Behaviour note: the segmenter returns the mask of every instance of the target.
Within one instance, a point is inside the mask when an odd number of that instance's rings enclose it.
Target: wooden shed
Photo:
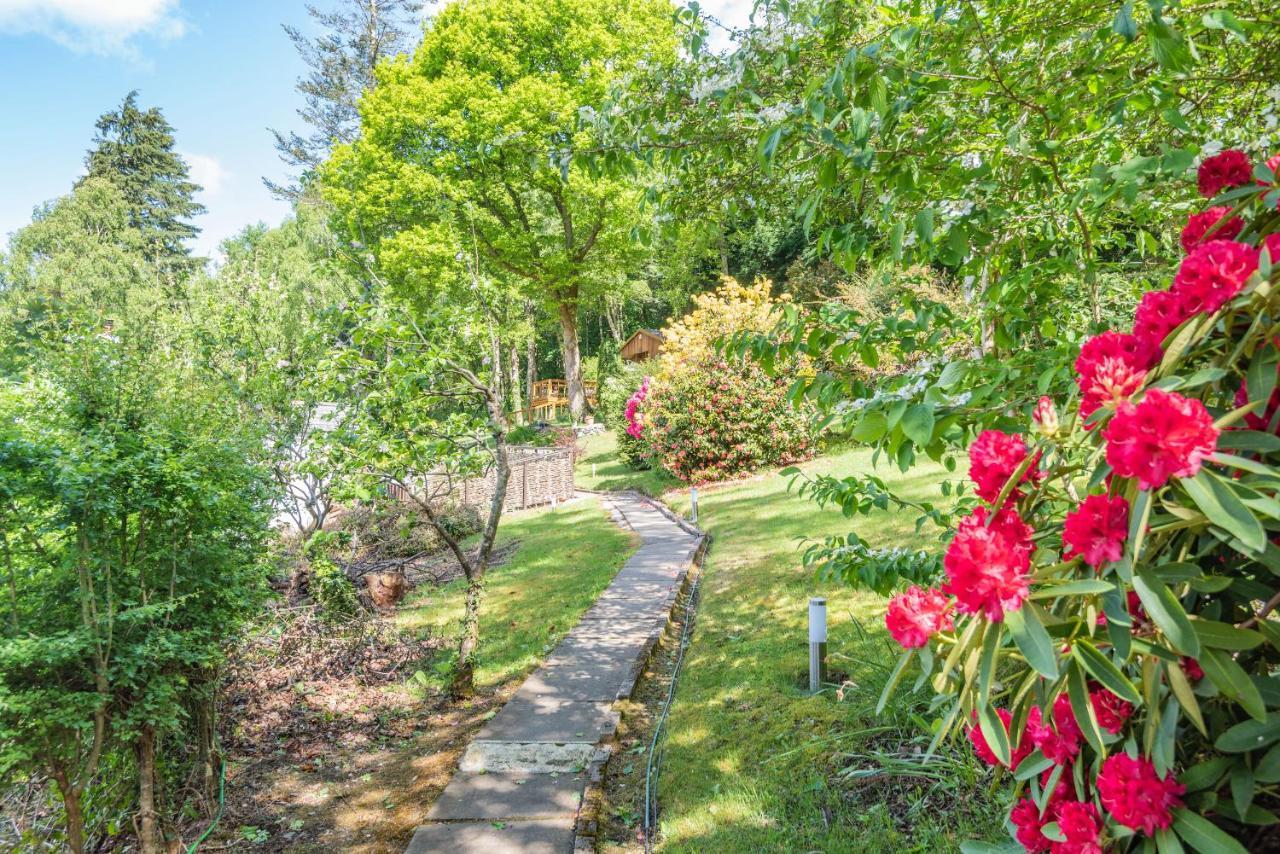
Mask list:
[[[663,337],[660,331],[649,329],[640,329],[629,338],[623,345],[620,352],[621,358],[626,361],[639,362],[655,357],[660,353],[663,343]]]

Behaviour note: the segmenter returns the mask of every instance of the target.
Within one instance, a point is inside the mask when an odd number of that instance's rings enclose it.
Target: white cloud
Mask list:
[[[194,153],[181,153],[182,158],[188,163],[190,179],[203,188],[205,196],[213,196],[218,194],[231,174],[216,157]]]
[[[163,39],[174,39],[183,36],[187,26],[177,12],[179,0],[0,0],[0,33],[43,35],[76,52],[133,56],[135,52],[131,42],[136,36],[145,35]]]

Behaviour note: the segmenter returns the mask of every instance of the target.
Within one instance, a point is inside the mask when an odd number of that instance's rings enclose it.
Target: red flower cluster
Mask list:
[[[1002,621],[1005,611],[1018,611],[1029,592],[1030,555],[1033,549],[1030,530],[1013,509],[1007,508],[995,513],[988,525],[988,508],[980,507],[959,523],[956,534],[944,557],[944,566],[949,580],[941,590],[956,597],[958,611],[973,614],[981,613],[994,622]]]
[[[974,748],[975,754],[985,763],[991,766],[1001,765],[999,760],[991,749],[976,720],[969,727],[968,736]],[[1034,749],[1028,739],[1024,737],[1011,750],[1011,763],[1008,767],[1013,770]],[[1012,716],[1008,709],[1000,708],[995,711],[1008,734]]]
[[[895,597],[890,601],[885,619],[890,635],[904,648],[922,648],[933,634],[953,628],[953,617],[951,613],[953,605],[944,594],[935,589],[924,589],[914,585],[905,592]]]
[[[1103,728],[1113,734],[1119,734],[1134,710],[1133,705],[1118,697],[1110,691],[1101,687],[1090,691],[1090,701],[1099,724]]]
[[[1258,266],[1260,254],[1259,250],[1249,245],[1231,240],[1216,239],[1195,248],[1183,261],[1169,291],[1180,299],[1186,318],[1201,313],[1214,313],[1239,293]]]
[[[1065,517],[1063,537],[1066,557],[1082,556],[1085,562],[1096,569],[1107,563],[1119,560],[1122,554],[1128,531],[1129,504],[1124,498],[1104,495],[1090,495],[1077,510],[1068,512]]]
[[[1081,414],[1085,419],[1103,405],[1114,407],[1127,400],[1140,389],[1148,369],[1158,361],[1160,354],[1159,346],[1135,335],[1109,331],[1089,339],[1083,346],[1075,364],[1078,385],[1082,393]]]
[[[1071,707],[1069,697],[1064,693],[1058,695],[1054,703],[1052,713],[1052,726],[1044,719],[1040,707],[1033,707],[1028,716],[1026,732],[1032,744],[1047,758],[1059,766],[1070,763],[1079,752],[1083,736]]]
[[[1197,473],[1204,459],[1214,452],[1219,432],[1201,401],[1158,389],[1149,389],[1139,404],[1123,403],[1103,434],[1107,442],[1106,459],[1118,476],[1138,479],[1141,490],[1161,487],[1172,477],[1191,477]]]
[[[976,486],[976,494],[991,504],[997,499],[1002,488],[1027,457],[1027,447],[1021,436],[1007,434],[999,430],[984,430],[975,440],[969,448],[970,469],[969,474]],[[1018,483],[1023,483],[1036,477],[1034,464],[1022,477]],[[1011,497],[1018,498],[1020,494],[1016,489],[1011,492]]]
[[[1056,791],[1046,809],[1046,815],[1042,817],[1034,801],[1029,798],[1022,798],[1012,811],[1010,818],[1016,829],[1016,839],[1029,852],[1049,852],[1053,854],[1103,854],[1100,841],[1101,823],[1095,805],[1064,798],[1060,800]],[[1051,821],[1056,821],[1060,832],[1066,841],[1051,841],[1043,834],[1043,827]]]
[[[1252,179],[1252,165],[1248,156],[1242,150],[1228,149],[1203,161],[1198,170],[1198,190],[1204,198],[1211,198],[1224,190],[1248,184]]]
[[[1150,759],[1133,758],[1123,753],[1116,753],[1105,760],[1095,783],[1102,805],[1119,824],[1134,830],[1141,830],[1151,837],[1157,829],[1170,827],[1171,809],[1182,804],[1178,797],[1186,788],[1170,776],[1159,777]]]
[[[1181,233],[1180,240],[1184,252],[1190,252],[1197,246],[1205,242],[1206,235],[1212,230],[1212,239],[1233,240],[1243,231],[1244,223],[1239,217],[1232,217],[1223,221],[1231,212],[1231,208],[1226,206],[1216,206],[1191,216]]]

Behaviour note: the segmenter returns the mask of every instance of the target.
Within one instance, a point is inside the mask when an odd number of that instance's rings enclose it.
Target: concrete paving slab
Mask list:
[[[482,728],[476,739],[495,741],[559,743],[581,742],[594,744],[613,736],[618,726],[619,714],[612,707],[611,702],[562,700],[554,697],[532,696],[512,700]]]
[[[621,495],[606,502],[616,522],[637,532],[642,544],[580,621],[468,746],[454,778],[439,797],[428,817],[433,823],[419,828],[408,848],[410,854],[439,851],[451,854],[520,852],[526,854],[573,851],[576,818],[585,783],[583,769],[602,766],[619,724],[614,702],[631,694],[645,659],[663,631],[699,540],[644,500]]]
[[[585,774],[563,774],[512,772],[493,773],[458,773],[437,799],[427,817],[428,821],[450,821],[492,819],[518,820],[572,817],[577,813],[586,781]]]
[[[569,663],[545,665],[529,676],[515,694],[515,699],[530,699],[541,696],[564,700],[609,702],[629,696],[636,680],[638,668],[634,661],[573,664]]]
[[[501,822],[455,822],[421,826],[416,832],[407,849],[407,854],[527,854],[568,854],[573,850],[574,824],[572,817],[548,820]]]

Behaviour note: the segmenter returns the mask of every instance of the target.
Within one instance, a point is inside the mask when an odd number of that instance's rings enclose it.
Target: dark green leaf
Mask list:
[[[1011,633],[1017,646],[1032,667],[1044,677],[1051,680],[1056,680],[1058,675],[1057,660],[1053,643],[1034,607],[1028,604],[1018,611],[1006,612],[1004,621]]]

